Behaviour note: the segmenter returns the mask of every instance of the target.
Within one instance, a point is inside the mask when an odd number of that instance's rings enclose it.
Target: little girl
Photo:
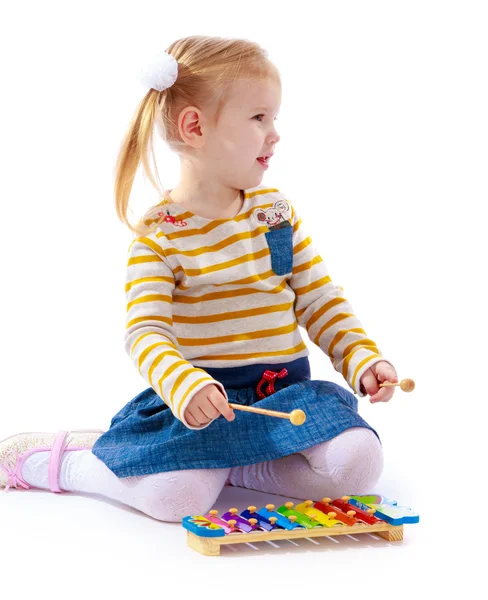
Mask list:
[[[16,434],[0,443],[0,486],[102,494],[163,521],[180,521],[184,515],[207,513],[226,484],[302,499],[370,492],[382,473],[383,459],[378,433],[357,413],[357,398],[369,394],[372,402],[389,401],[394,387],[379,387],[380,382],[399,382],[393,365],[384,360],[374,341],[367,336],[340,287],[332,282],[325,265],[305,231],[295,205],[277,189],[261,184],[279,139],[274,122],[281,103],[280,75],[261,47],[247,40],[192,36],[174,42],[143,74],[148,90],[133,119],[118,157],[115,190],[118,217],[136,234],[129,248],[126,281],[127,311],[125,349],[149,386],[119,410],[106,432],[98,430]],[[163,190],[163,199],[136,224],[129,223],[127,216],[131,187],[140,162],[154,187],[158,188],[147,164],[155,125],[165,142],[181,157],[181,181],[175,189]],[[311,379],[307,348],[297,326],[305,327],[311,340],[325,352],[353,392],[330,381]],[[303,426],[293,426],[289,420],[232,409],[228,402],[287,412],[301,408],[307,416]]]

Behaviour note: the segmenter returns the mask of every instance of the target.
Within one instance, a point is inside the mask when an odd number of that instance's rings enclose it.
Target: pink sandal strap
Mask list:
[[[50,456],[48,471],[48,485],[52,492],[62,492],[58,485],[60,469],[60,459],[68,443],[67,437],[68,431],[64,430],[61,430],[57,432]]]

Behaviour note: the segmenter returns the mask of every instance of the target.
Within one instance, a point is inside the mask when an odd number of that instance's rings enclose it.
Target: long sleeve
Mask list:
[[[295,305],[295,313],[298,323],[307,330],[310,340],[323,350],[329,357],[335,370],[342,374],[351,389],[362,398],[366,395],[360,390],[360,379],[364,372],[374,364],[384,359],[373,340],[368,337],[348,300],[344,296],[344,289],[332,282],[327,268],[314,246],[311,238],[303,228],[302,221],[292,204],[293,246],[293,269],[290,285],[296,294]]]
[[[154,390],[171,409],[175,417],[182,421],[190,429],[205,429],[210,423],[200,427],[189,426],[184,417],[184,411],[195,394],[206,385],[213,383],[218,387],[228,401],[227,394],[222,384],[214,379],[203,369],[195,367],[183,357],[178,348],[177,338],[173,329],[172,304],[175,281],[173,272],[165,260],[164,252],[153,233],[147,237],[139,236],[134,239],[129,248],[126,281],[127,314],[125,340],[125,348],[140,373]]]

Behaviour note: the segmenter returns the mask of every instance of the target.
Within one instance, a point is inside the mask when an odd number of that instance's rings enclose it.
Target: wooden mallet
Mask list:
[[[404,379],[398,383],[385,383],[379,384],[379,387],[400,386],[401,390],[405,392],[412,392],[415,387],[415,382],[411,379]]]
[[[266,409],[259,408],[251,406],[241,405],[233,403],[229,403],[229,406],[234,409],[246,411],[264,415],[277,417],[289,419],[293,425],[301,425],[306,421],[306,416],[304,412],[300,409],[296,409],[289,413],[282,412]]]

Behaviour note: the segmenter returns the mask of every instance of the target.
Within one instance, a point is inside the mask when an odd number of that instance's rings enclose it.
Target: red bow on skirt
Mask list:
[[[274,393],[275,393],[274,384],[276,378],[283,378],[289,374],[286,368],[284,368],[279,372],[269,370],[265,370],[262,376],[261,380],[258,384],[256,389],[259,399],[262,399]],[[268,385],[266,389],[267,394],[265,394],[259,389],[264,382],[268,381]]]

